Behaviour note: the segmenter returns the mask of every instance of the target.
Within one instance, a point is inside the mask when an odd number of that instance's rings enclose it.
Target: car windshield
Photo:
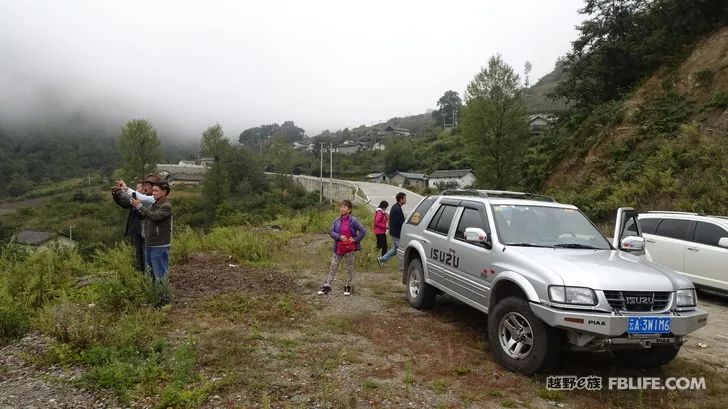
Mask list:
[[[504,244],[518,246],[533,247],[592,249],[608,250],[612,248],[609,243],[587,218],[579,210],[564,208],[540,206],[514,205],[492,205],[499,240]]]

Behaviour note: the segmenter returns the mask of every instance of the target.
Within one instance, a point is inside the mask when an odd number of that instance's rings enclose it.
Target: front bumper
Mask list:
[[[667,317],[672,318],[670,328],[672,334],[678,336],[686,335],[697,330],[707,324],[707,312],[697,309],[692,311],[659,313],[642,313],[638,314],[632,313],[624,313],[627,315],[619,315],[615,313],[603,313],[587,311],[562,310],[531,302],[531,309],[536,316],[550,326],[585,333],[599,335],[607,337],[618,337],[626,334],[628,318],[632,316],[644,316]]]

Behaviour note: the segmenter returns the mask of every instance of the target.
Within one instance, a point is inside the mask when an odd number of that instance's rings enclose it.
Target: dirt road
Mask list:
[[[639,390],[635,391],[547,391],[546,374],[526,377],[506,371],[493,361],[486,335],[487,316],[447,296],[438,296],[436,308],[425,312],[413,309],[407,304],[402,283],[394,262],[379,270],[367,250],[357,255],[357,272],[351,297],[342,294],[341,272],[331,295],[319,296],[315,293],[325,275],[330,255],[330,240],[326,235],[310,234],[291,238],[272,266],[258,267],[232,265],[225,254],[197,254],[171,271],[175,297],[164,327],[172,344],[180,339],[193,339],[199,356],[197,372],[212,386],[201,407],[212,408],[486,408],[497,407],[556,408],[687,408],[724,407],[728,397],[728,297],[700,294],[701,306],[711,313],[708,326],[691,336],[676,360],[655,372],[624,370],[610,354],[566,354],[559,369],[549,375],[660,377],[705,376],[708,390],[692,391]],[[78,378],[86,368],[41,368],[28,361],[29,354],[39,355],[50,344],[48,339],[32,335],[0,350],[0,409],[26,404],[35,407],[117,407],[118,402],[106,392],[75,389],[69,380]],[[143,408],[154,407],[157,397],[140,395],[124,406]]]

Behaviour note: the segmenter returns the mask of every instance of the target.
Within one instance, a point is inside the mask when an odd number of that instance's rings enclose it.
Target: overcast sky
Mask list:
[[[437,99],[450,88],[461,93],[492,54],[501,53],[505,61],[522,73],[525,60],[532,62],[531,83],[552,70],[555,60],[566,53],[577,34],[575,27],[582,19],[577,10],[583,6],[583,0],[370,1],[267,1],[93,0],[0,0],[0,120],[27,120],[42,114],[61,119],[79,110],[94,112],[101,119],[112,124],[140,116],[153,120],[162,133],[190,137],[199,135],[208,126],[218,121],[233,140],[244,129],[266,123],[293,120],[310,135],[329,129],[368,125],[391,117],[418,114],[435,107]]]

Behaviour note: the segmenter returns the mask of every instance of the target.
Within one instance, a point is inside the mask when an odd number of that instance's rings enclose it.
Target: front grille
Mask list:
[[[671,293],[669,292],[630,291],[609,291],[605,290],[604,293],[609,304],[613,309],[621,311],[638,312],[645,312],[662,311],[666,309],[670,301]]]

